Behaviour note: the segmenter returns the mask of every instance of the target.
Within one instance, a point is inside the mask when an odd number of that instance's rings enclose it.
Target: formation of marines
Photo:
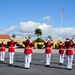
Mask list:
[[[67,40],[65,42],[61,42],[60,40],[59,49],[59,64],[62,65],[64,61],[64,52],[66,49],[65,55],[66,53],[66,65],[68,70],[72,70],[72,65],[74,53],[75,43],[73,39],[69,37],[65,39]]]
[[[61,41],[60,40],[58,45],[59,49],[59,65],[63,65],[64,61],[64,56],[66,51],[66,67],[68,70],[72,70],[72,66],[73,58],[74,53],[75,43],[73,39],[68,37],[69,38],[65,38],[67,39],[63,42]],[[29,35],[22,43],[23,43],[25,47],[24,50],[24,67],[25,69],[29,69],[30,68],[30,64],[32,59],[32,55],[33,51],[32,50],[34,46],[34,42],[32,41],[31,40]],[[51,58],[52,52],[52,47],[54,43],[53,42],[53,41],[48,38],[47,38],[45,42],[44,40],[45,52],[46,57],[45,60],[46,58],[45,62],[46,61],[45,65],[46,67],[50,67]],[[12,66],[14,62],[14,58],[15,48],[14,48],[17,43],[18,45],[18,42],[12,38],[11,37],[7,43],[8,47],[9,45],[8,52],[9,61],[8,64],[10,66]],[[0,62],[4,62],[5,58],[5,47],[6,45],[4,41],[2,40],[0,43]]]

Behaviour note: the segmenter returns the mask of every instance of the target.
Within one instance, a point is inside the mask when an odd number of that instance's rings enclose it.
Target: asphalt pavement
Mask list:
[[[50,67],[45,67],[45,58],[44,49],[33,49],[32,60],[31,64],[30,69],[25,69],[24,66],[24,54],[23,53],[24,49],[16,49],[15,53],[14,62],[13,66],[11,67],[8,66],[8,51],[7,53],[8,48],[6,51],[5,58],[5,59],[4,63],[0,63],[0,75],[75,75],[75,54],[74,56],[73,65],[73,69],[71,70],[67,70],[66,67],[66,58],[65,56],[64,64],[63,65],[59,65],[58,56],[59,56],[58,51],[57,49],[53,49],[52,54]]]

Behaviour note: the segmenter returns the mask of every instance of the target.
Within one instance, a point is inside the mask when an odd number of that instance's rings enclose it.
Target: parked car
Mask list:
[[[16,47],[17,48],[23,48],[25,47],[21,44],[17,44]]]

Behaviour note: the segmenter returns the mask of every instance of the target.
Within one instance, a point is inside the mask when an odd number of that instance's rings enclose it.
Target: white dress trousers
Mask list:
[[[73,59],[73,55],[66,55],[66,61],[67,69],[72,69],[72,65]]]
[[[64,54],[59,54],[59,63],[62,63],[63,65],[64,59]]]
[[[9,64],[13,64],[14,60],[14,52],[9,52]]]
[[[50,54],[46,54],[46,65],[50,65],[51,59],[51,54],[49,53]]]
[[[0,51],[0,56],[1,54],[0,59],[2,61],[4,61],[5,57],[5,51],[1,52]]]
[[[31,58],[32,58],[32,54],[25,54],[24,56],[25,60],[24,58],[25,64],[24,62],[25,68],[30,68]]]

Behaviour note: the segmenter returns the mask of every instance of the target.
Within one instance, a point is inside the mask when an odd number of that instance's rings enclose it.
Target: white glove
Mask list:
[[[7,40],[10,42],[12,40]]]
[[[74,43],[75,45],[75,40]]]

